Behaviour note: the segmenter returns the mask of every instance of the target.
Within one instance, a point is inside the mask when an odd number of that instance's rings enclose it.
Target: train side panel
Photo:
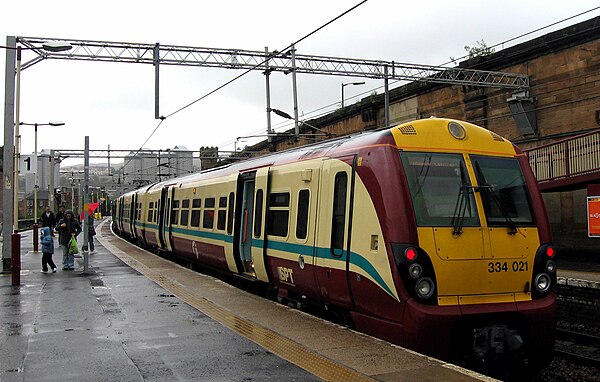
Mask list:
[[[320,175],[321,171],[321,160],[313,160],[278,166],[270,167],[270,183],[266,200],[265,224],[267,235],[267,253],[270,278],[277,287],[281,297],[302,298],[302,295],[318,302],[321,298],[315,279],[316,251],[315,247],[316,229],[315,218],[318,212]]]

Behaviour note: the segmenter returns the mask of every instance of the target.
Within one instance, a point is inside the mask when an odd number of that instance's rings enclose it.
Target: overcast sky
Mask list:
[[[31,0],[3,2],[0,17],[1,46],[6,44],[6,36],[19,36],[129,42],[219,48],[232,48],[262,51],[265,47],[280,50],[357,4],[361,0],[247,1],[159,1],[107,0],[100,2]],[[392,0],[371,0],[298,45],[297,53],[439,65],[466,54],[464,45],[476,46],[481,39],[490,46],[600,6],[597,1],[582,0],[570,2],[549,0],[531,1],[445,1],[411,2]],[[67,125],[60,127],[40,127],[38,131],[38,149],[84,149],[84,136],[89,135],[92,149],[137,150],[159,123],[154,118],[154,69],[152,65],[46,60],[22,71],[21,121],[26,123],[64,121]],[[222,150],[233,150],[236,137],[265,133],[266,127],[265,81],[262,72],[255,71],[223,89],[166,120],[143,148],[164,150],[179,145],[195,151],[201,146],[217,146]],[[160,82],[160,107],[162,115],[167,115],[206,94],[242,72],[222,69],[162,66]],[[366,81],[366,85],[345,87],[346,104],[353,103],[383,85],[384,81],[298,74],[298,100],[300,117],[308,119],[339,106],[341,82]],[[293,115],[292,78],[281,73],[271,75],[271,106]],[[505,45],[510,46],[599,15],[599,9]],[[34,127],[22,126],[21,131],[21,154],[29,154],[34,152]],[[289,121],[272,115],[273,126],[279,130],[292,127]],[[257,140],[241,140],[236,146],[251,144]],[[4,69],[5,53],[0,48],[0,61]],[[4,70],[0,78],[0,84],[4,89]],[[33,57],[24,53],[23,62]],[[0,95],[4,106],[4,90]]]

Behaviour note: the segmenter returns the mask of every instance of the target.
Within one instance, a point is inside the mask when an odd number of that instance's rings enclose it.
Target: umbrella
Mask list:
[[[94,213],[94,212],[98,207],[100,203],[96,202],[94,203],[89,203],[88,206],[88,216]],[[85,217],[84,218],[84,213],[82,210],[82,212],[80,215],[80,221],[84,222],[83,221]]]

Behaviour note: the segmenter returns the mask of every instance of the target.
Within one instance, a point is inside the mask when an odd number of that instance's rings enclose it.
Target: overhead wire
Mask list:
[[[492,49],[500,46],[504,47],[504,45],[527,36],[549,28],[600,9],[600,6],[593,8],[551,23],[533,30],[500,42],[490,46]],[[321,107],[308,112],[307,115],[310,115],[317,111],[326,110],[325,112],[319,114],[312,118],[317,118],[328,113],[331,108],[339,103],[337,101]],[[364,96],[364,95],[371,94],[375,91],[381,90],[385,86],[383,85],[369,89],[347,99],[352,99]],[[438,66],[444,66],[469,57],[469,53],[461,57],[453,59]],[[390,82],[389,87],[400,82],[406,82],[403,80],[398,80]],[[284,121],[284,127],[292,126],[293,122]],[[224,144],[231,143],[236,140],[232,140],[222,143]],[[254,132],[263,131],[265,130],[263,129]]]
[[[149,141],[161,125],[164,120],[188,108],[211,95],[233,83],[257,68],[263,65],[277,54],[284,54],[296,45],[347,14],[362,5],[369,0],[364,0],[301,38],[289,45],[280,52],[276,52],[268,56],[266,59],[202,96],[169,114],[162,117],[160,122],[155,128],[139,150],[136,153],[140,151],[145,144]],[[495,48],[506,44],[538,32],[581,16],[594,11],[600,9],[600,5],[591,9],[546,25],[493,45],[489,48]],[[308,112],[307,115],[311,115],[316,112],[322,110],[326,110],[315,117],[327,114],[329,109],[339,103],[337,101]],[[353,99],[373,92],[382,89],[383,85],[368,90],[348,98]],[[440,65],[440,67],[457,61],[469,57],[468,54],[444,63]],[[285,121],[279,125],[282,129],[294,123]],[[232,139],[219,145],[219,146],[233,143],[238,139]],[[248,135],[261,132],[265,129],[260,129],[247,134]],[[389,85],[393,85],[404,80],[396,80]],[[276,124],[274,130],[279,126]]]
[[[165,116],[160,117],[161,120],[144,143],[136,153],[140,151],[145,144],[149,141],[161,125],[164,120],[174,115],[179,113],[231,84],[238,80],[257,68],[262,66],[276,55],[284,54],[297,44],[303,41],[354,10],[368,1],[369,0],[363,0],[332,19],[289,45],[280,52],[275,52],[269,55],[261,62],[248,69],[239,75],[210,91],[204,95],[169,114]]]

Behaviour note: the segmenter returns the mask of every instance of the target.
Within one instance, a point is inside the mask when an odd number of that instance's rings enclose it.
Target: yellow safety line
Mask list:
[[[350,369],[314,352],[290,339],[282,336],[275,332],[231,313],[203,297],[192,293],[181,284],[165,276],[160,272],[150,268],[133,257],[125,253],[109,242],[110,238],[105,239],[98,237],[104,247],[129,266],[141,273],[185,302],[226,327],[259,345],[269,351],[326,381],[376,381],[371,378],[354,370]]]

